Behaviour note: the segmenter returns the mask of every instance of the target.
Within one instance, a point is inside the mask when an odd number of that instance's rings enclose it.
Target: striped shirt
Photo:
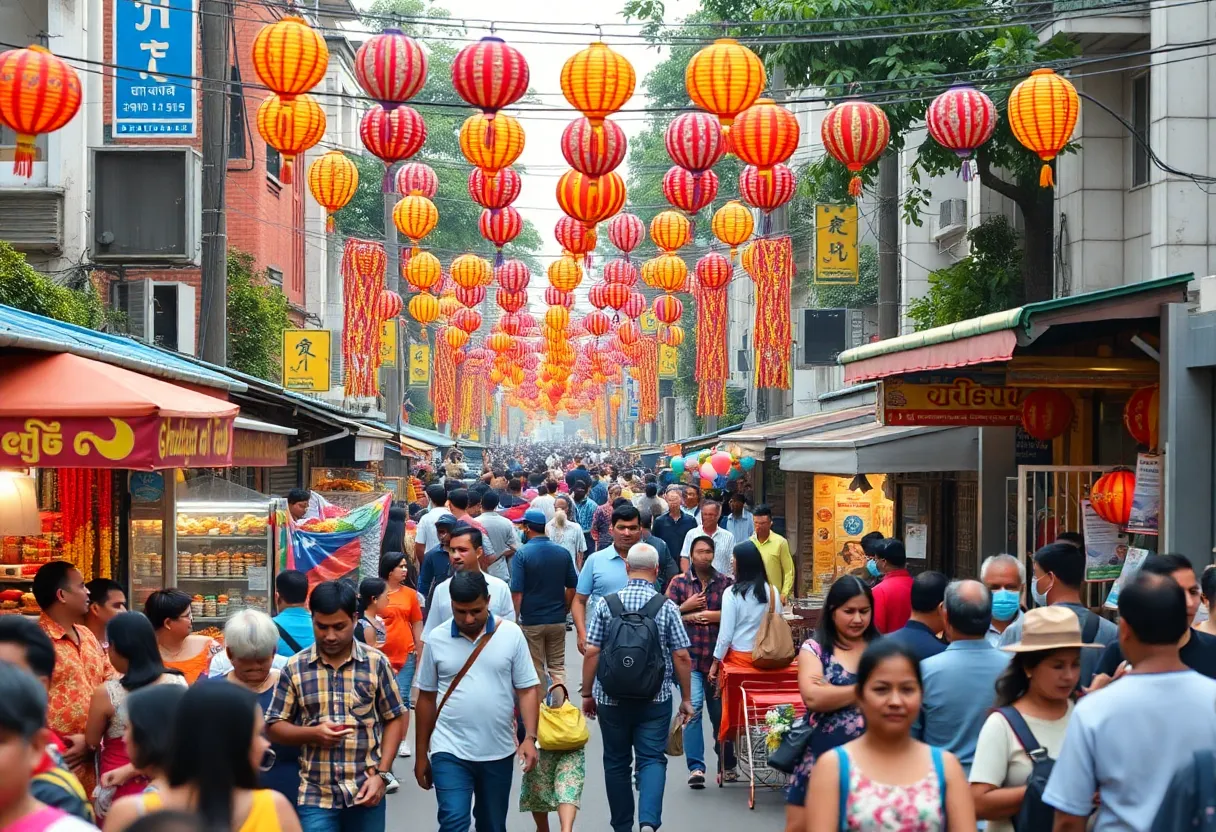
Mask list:
[[[658,703],[669,701],[674,677],[672,654],[677,651],[690,649],[690,641],[676,604],[668,598],[655,617],[665,661],[665,677],[661,688],[652,701]],[[630,579],[618,593],[625,612],[635,612],[641,609],[657,594],[652,584],[639,579]],[[586,644],[595,647],[602,647],[608,624],[612,617],[606,601],[601,597],[595,604],[588,618]],[[597,704],[611,706],[620,704],[604,692],[597,675],[593,687],[593,694]]]

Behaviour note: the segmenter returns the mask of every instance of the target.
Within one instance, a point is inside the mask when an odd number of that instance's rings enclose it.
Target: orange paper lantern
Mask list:
[[[565,306],[550,306],[546,311],[544,318],[545,325],[554,331],[564,331],[569,323],[569,312]]]
[[[268,96],[257,109],[257,128],[264,141],[281,154],[283,162],[279,178],[282,183],[291,184],[293,180],[293,164],[296,157],[317,144],[324,135],[326,124],[326,117],[320,105],[309,95],[299,94],[290,104],[277,95]]]
[[[725,132],[729,132],[736,116],[752,105],[763,90],[767,81],[763,63],[754,52],[733,39],[723,38],[702,49],[693,56],[686,68],[685,81],[687,92],[697,106],[717,116]]]
[[[323,37],[298,16],[289,16],[263,27],[255,38],[252,47],[252,59],[255,72],[264,85],[275,93],[285,102],[290,103],[295,97],[312,89],[323,79],[328,66],[329,51]]]
[[[887,146],[890,136],[890,124],[884,111],[877,106],[866,101],[850,100],[837,105],[828,112],[821,126],[821,137],[826,151],[855,174],[849,182],[849,193],[854,196],[860,196],[862,189],[860,171],[867,165],[878,159]]]
[[[625,181],[615,172],[610,172],[597,179],[593,179],[571,169],[561,176],[556,187],[557,202],[564,213],[590,226],[610,218],[623,208],[626,197]]]
[[[1106,474],[1097,480],[1091,488],[1090,501],[1095,513],[1105,521],[1121,527],[1126,526],[1130,518],[1135,482],[1135,475],[1131,470],[1120,468]]]
[[[408,311],[414,319],[424,326],[433,323],[439,316],[439,302],[434,296],[423,291],[411,298],[408,304]]]
[[[463,254],[456,257],[452,262],[450,271],[453,280],[458,286],[471,287],[481,285],[487,285],[493,278],[493,270],[489,262],[476,255],[470,254]]]
[[[416,254],[419,241],[433,231],[438,221],[438,213],[433,201],[421,195],[409,195],[398,201],[393,209],[393,221],[398,231],[409,240],[414,247],[410,255]]]
[[[1044,163],[1040,173],[1040,185],[1047,188],[1054,185],[1050,163],[1069,142],[1079,114],[1079,100],[1074,85],[1048,68],[1040,68],[1033,71],[1030,77],[1014,87],[1009,97],[1007,109],[1011,131],[1019,142],[1038,155]]]
[[[409,285],[416,290],[422,291],[430,289],[439,283],[442,277],[442,270],[440,262],[437,257],[429,252],[420,251],[411,256],[402,268],[403,275]]]
[[[666,292],[682,291],[685,287],[688,275],[687,265],[681,257],[672,253],[664,253],[653,259],[653,273],[654,285]]]
[[[778,164],[786,162],[793,154],[798,144],[800,133],[798,121],[795,115],[771,99],[760,99],[736,118],[731,134],[731,148],[738,158],[749,165],[754,165],[763,174]]]
[[[0,124],[17,133],[13,169],[15,175],[30,178],[36,156],[36,135],[53,132],[63,127],[74,117],[81,103],[82,91],[78,75],[70,65],[41,46],[32,46],[22,49],[16,49],[0,54]]]
[[[1123,418],[1126,429],[1136,442],[1155,452],[1159,445],[1159,385],[1153,385],[1136,390],[1125,405]]]
[[[548,275],[551,286],[562,291],[571,291],[580,284],[582,277],[582,269],[575,258],[567,255],[555,260],[548,268]]]
[[[357,189],[359,179],[358,170],[352,161],[345,156],[340,150],[331,150],[313,162],[309,167],[307,179],[310,191],[315,199],[327,212],[326,230],[331,233],[334,229],[334,221],[333,214],[347,205]]]
[[[1062,391],[1054,389],[1036,389],[1025,394],[1021,401],[1022,426],[1026,433],[1038,440],[1047,441],[1062,435],[1071,425],[1074,410],[1071,399]]]
[[[479,113],[467,118],[460,130],[459,142],[462,153],[469,162],[483,171],[487,178],[492,178],[500,171],[514,163],[523,152],[525,141],[524,130],[517,119],[502,113],[496,115],[491,123],[489,116]]]
[[[619,110],[633,94],[636,84],[636,74],[629,61],[602,42],[597,41],[569,58],[563,66],[560,78],[563,94],[569,103],[589,120],[593,127],[598,127],[606,117]]]
[[[731,200],[716,211],[711,222],[711,229],[716,238],[729,247],[732,263],[736,255],[738,248],[750,238],[754,230],[754,221],[751,211],[737,200]]]
[[[661,251],[673,252],[689,242],[692,232],[690,220],[685,216],[675,211],[668,210],[657,213],[650,223],[650,238]]]
[[[661,342],[668,347],[679,347],[683,342],[685,338],[685,333],[682,327],[675,325],[671,325],[664,328],[659,337]]]
[[[455,326],[448,326],[444,332],[445,339],[450,347],[454,350],[458,350],[465,346],[468,342],[470,337],[469,333]]]

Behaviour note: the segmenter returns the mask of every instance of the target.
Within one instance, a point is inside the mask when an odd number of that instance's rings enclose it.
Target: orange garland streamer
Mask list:
[[[375,312],[375,305],[383,288],[387,260],[383,245],[379,243],[350,238],[345,243],[341,264],[345,309],[342,338],[342,344],[345,372],[345,395],[350,396],[373,397],[378,393],[377,377],[380,361],[378,342],[381,321]]]
[[[644,336],[639,343],[637,366],[639,370],[640,395],[639,404],[639,424],[648,424],[656,421],[659,409],[658,380],[658,342],[655,336]]]
[[[436,338],[434,349],[435,358],[434,365],[434,382],[431,388],[435,422],[440,425],[450,425],[454,416],[456,385],[456,367],[454,359],[454,351],[445,338]]]
[[[756,358],[755,383],[757,388],[790,389],[790,366],[792,347],[792,334],[790,300],[793,272],[792,245],[790,236],[773,239],[760,239],[755,242],[755,272],[751,275],[756,285],[756,308],[754,322]]]
[[[725,286],[715,289],[702,286],[698,283],[695,292],[698,314],[696,332],[696,359],[694,376],[699,385],[695,412],[700,417],[725,415],[725,382],[728,376],[727,343],[726,335],[727,319],[727,292]]]

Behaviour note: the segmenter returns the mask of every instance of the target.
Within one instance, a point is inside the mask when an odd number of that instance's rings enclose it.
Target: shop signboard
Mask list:
[[[1003,373],[988,373],[936,372],[890,377],[883,380],[879,419],[882,424],[894,426],[1016,426],[1021,424],[1021,389],[1004,386]]]
[[[270,433],[262,431],[245,430],[239,428],[234,430],[232,464],[236,466],[257,467],[281,467],[287,465],[288,436],[284,434]]]
[[[195,85],[198,23],[196,0],[154,0],[143,2],[131,0],[113,0],[113,47],[116,70],[113,76],[113,133],[118,136],[192,137],[196,134],[197,96]]]
[[[872,488],[865,492],[850,490],[853,478],[828,475],[815,475],[813,479],[812,529],[813,539],[810,590],[823,593],[838,575],[864,570],[865,560],[859,540],[870,532],[879,531],[885,536],[892,536],[894,521],[894,503],[885,496],[885,476],[871,473],[867,478]],[[803,580],[806,587],[807,569],[803,566]]]
[[[408,385],[413,386],[429,386],[431,365],[430,358],[430,348],[428,344],[415,344],[410,346],[409,355],[409,374]]]
[[[672,379],[676,378],[678,370],[678,348],[664,344],[660,344],[658,354],[658,378],[663,379]]]
[[[640,329],[643,334],[653,334],[657,333],[658,327],[658,320],[653,311],[647,308],[639,317],[639,323]]]
[[[225,467],[232,464],[234,415],[227,417],[184,418],[153,415],[123,418],[91,417],[72,417],[48,419],[12,417],[0,419],[0,467],[71,467],[116,468],[148,471],[168,468]]]
[[[814,283],[822,285],[841,284],[857,284],[859,279],[858,224],[858,209],[856,204],[842,205],[820,204],[815,206],[815,231],[816,237]]]
[[[382,322],[379,344],[381,367],[391,369],[397,367],[398,341],[397,319],[390,319]]]
[[[330,390],[331,333],[327,330],[313,329],[288,329],[283,332],[283,351],[282,355],[283,385],[286,389],[310,392],[325,392]]]

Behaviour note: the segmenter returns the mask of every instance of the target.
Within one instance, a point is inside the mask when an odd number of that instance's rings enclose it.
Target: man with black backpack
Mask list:
[[[583,671],[583,709],[587,716],[600,718],[606,788],[610,811],[610,822],[614,832],[631,832],[634,828],[633,761],[636,753],[638,796],[637,819],[639,832],[653,832],[660,827],[667,763],[665,748],[672,714],[671,691],[673,681],[680,686],[679,716],[685,721],[692,716],[690,642],[675,604],[654,590],[659,564],[658,553],[650,544],[638,543],[629,550],[626,560],[628,582],[622,590],[601,597],[589,613]]]

